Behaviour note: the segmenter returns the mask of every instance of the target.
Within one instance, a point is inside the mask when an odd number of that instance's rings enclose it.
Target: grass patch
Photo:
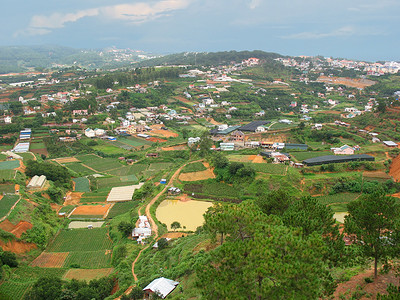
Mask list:
[[[285,175],[287,166],[282,164],[262,163],[243,163],[246,165],[252,168],[257,172],[276,175]]]
[[[10,169],[12,170],[0,170],[0,180],[8,180],[6,181],[14,179],[15,173],[17,171]]]
[[[35,158],[33,154],[28,152],[24,153],[18,153],[18,156],[19,154],[22,158],[23,156],[23,159],[24,163],[25,163],[30,160],[34,160]]]
[[[11,194],[15,193],[15,185],[13,184],[0,184],[0,194],[7,193],[13,193]]]
[[[7,215],[7,214],[10,210],[12,206],[16,203],[20,196],[18,195],[5,195],[0,201],[0,218],[1,218]]]
[[[76,207],[73,205],[69,205],[62,207],[59,211],[59,213],[63,213],[68,214]]]
[[[73,163],[64,164],[66,167],[79,174],[81,174],[85,176],[88,175],[95,174],[96,172],[84,166],[81,163],[75,162]]]
[[[117,141],[130,145],[134,147],[139,147],[145,145],[152,145],[153,143],[153,142],[145,140],[146,139],[141,139],[133,137],[118,137]]]
[[[30,143],[30,150],[45,149],[46,149],[46,147],[44,143],[42,142],[38,143]]]
[[[99,190],[100,189],[105,188],[109,188],[121,186],[136,184],[137,183],[137,179],[134,175],[130,177],[103,177],[97,178],[97,182]],[[129,182],[129,178],[133,179],[135,180],[130,181]]]
[[[187,173],[203,171],[207,169],[203,164],[202,162],[197,162],[186,165],[182,170],[181,173]]]
[[[200,194],[205,196],[210,195],[210,196],[223,197],[238,198],[240,195],[240,191],[239,191],[232,186],[229,185],[221,182],[206,182],[206,183],[199,184],[201,183],[195,183],[185,184],[184,189],[185,192],[189,194],[193,193],[196,194]]]
[[[359,195],[358,193],[339,193],[337,194],[320,196],[316,197],[319,201],[321,204],[330,205],[336,203],[347,203],[355,200]]]

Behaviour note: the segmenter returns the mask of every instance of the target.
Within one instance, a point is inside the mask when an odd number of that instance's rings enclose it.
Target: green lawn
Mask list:
[[[104,152],[102,153],[109,154],[123,154],[125,151],[119,147],[117,146],[115,146],[110,143],[102,141],[99,145],[92,147],[94,150]]]

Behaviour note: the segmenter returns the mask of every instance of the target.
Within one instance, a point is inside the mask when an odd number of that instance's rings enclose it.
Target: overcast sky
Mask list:
[[[332,1],[314,0],[134,0],[37,0],[33,1],[21,0],[3,2],[0,14],[0,45],[33,45],[50,44],[80,48],[103,48],[112,46],[164,53],[191,51],[260,50],[275,52],[286,55],[318,55],[368,60],[400,60],[400,23],[399,19],[400,7],[400,0],[338,0]]]

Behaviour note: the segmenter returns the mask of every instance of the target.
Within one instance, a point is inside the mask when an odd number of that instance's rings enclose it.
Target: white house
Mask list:
[[[5,116],[4,119],[4,123],[9,124],[13,123],[12,122],[12,117],[10,116]]]
[[[94,128],[94,132],[96,136],[101,136],[105,134],[105,130],[103,129],[96,128],[95,130]]]
[[[176,287],[179,283],[179,282],[169,279],[162,277],[154,280],[144,288],[143,289],[146,298],[149,299],[152,297],[152,294],[156,293],[160,295],[163,299],[169,295]]]
[[[96,136],[95,131],[89,128],[88,127],[85,131],[85,136],[89,137],[90,138],[94,137]]]
[[[188,140],[188,146],[190,147],[199,142],[201,138],[199,137],[194,137],[196,138],[189,137]]]
[[[266,128],[265,130],[265,127],[261,126],[258,126],[255,131],[256,132],[265,132]]]
[[[128,120],[123,119],[121,123],[121,126],[123,127],[127,127],[132,124],[131,123],[129,120]]]

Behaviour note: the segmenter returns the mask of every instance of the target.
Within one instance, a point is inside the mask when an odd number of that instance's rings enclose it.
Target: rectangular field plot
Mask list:
[[[20,300],[24,299],[24,297],[27,291],[33,286],[34,282],[29,282],[25,283],[19,282],[12,282],[8,281],[3,283],[0,286],[0,299],[5,300]]]
[[[110,158],[106,158],[94,157],[93,159],[84,163],[84,164],[93,169],[98,171],[99,172],[106,172],[104,171],[120,168],[122,165],[115,159]]]
[[[255,170],[257,172],[265,173],[269,174],[278,175],[285,175],[287,166],[280,164],[260,163],[244,163],[244,164],[249,166]]]
[[[100,202],[105,202],[109,193],[110,189],[105,190],[107,191],[96,192],[92,192],[84,193],[80,200],[81,203]]]
[[[42,252],[31,264],[32,267],[56,268],[60,268],[63,267],[65,261],[69,254],[68,252],[55,252],[57,253]]]
[[[0,180],[4,179],[5,180],[10,180],[14,178],[16,171],[11,169],[12,170],[0,170]]]
[[[84,176],[93,174],[97,173],[95,171],[90,169],[86,167],[80,163],[74,162],[76,163],[72,163],[64,164],[66,167],[79,174],[86,175]]]
[[[80,177],[78,178],[74,178],[73,181],[75,182],[75,186],[74,191],[81,192],[90,192],[90,184],[88,178],[84,177]]]
[[[19,167],[20,165],[20,164],[19,160],[12,160],[10,161],[6,161],[0,162],[0,170],[12,170]]]
[[[112,242],[107,234],[107,228],[96,228],[92,229],[84,229],[62,230],[57,236],[53,242],[51,243],[46,251],[51,252],[63,252],[86,251],[92,251],[105,250],[112,249]]]
[[[70,223],[68,227],[70,229],[86,228],[90,225],[94,228],[101,228],[101,226],[105,223],[103,222],[90,222],[78,221],[74,221]]]
[[[128,175],[130,176],[114,177],[102,177],[97,179],[98,188],[100,189],[105,188],[110,188],[122,186],[135,184],[138,181],[135,175]],[[129,180],[132,179],[134,180]]]
[[[119,215],[127,212],[136,207],[137,203],[137,201],[129,201],[125,202],[115,203],[113,207],[111,209],[107,217],[108,218],[113,218]]]
[[[15,191],[15,185],[13,184],[0,184],[0,194],[5,193],[14,193]]]
[[[40,143],[31,143],[30,146],[30,150],[45,149],[46,147],[44,143],[42,142],[38,142]]]
[[[71,269],[64,275],[63,279],[72,280],[70,279],[84,280],[89,281],[93,279],[97,279],[108,276],[109,275],[113,272],[113,268],[105,268],[101,269]]]
[[[78,251],[70,252],[66,260],[65,259],[64,267],[70,267],[74,265],[81,268],[104,268],[111,267],[111,250],[100,250],[96,251]]]
[[[118,141],[122,143],[127,144],[134,147],[139,147],[145,145],[149,145],[154,144],[150,141],[148,141],[146,140],[133,137],[120,137],[119,136]]]
[[[11,208],[18,200],[20,196],[18,195],[5,195],[0,201],[0,218],[1,218],[7,215]]]

